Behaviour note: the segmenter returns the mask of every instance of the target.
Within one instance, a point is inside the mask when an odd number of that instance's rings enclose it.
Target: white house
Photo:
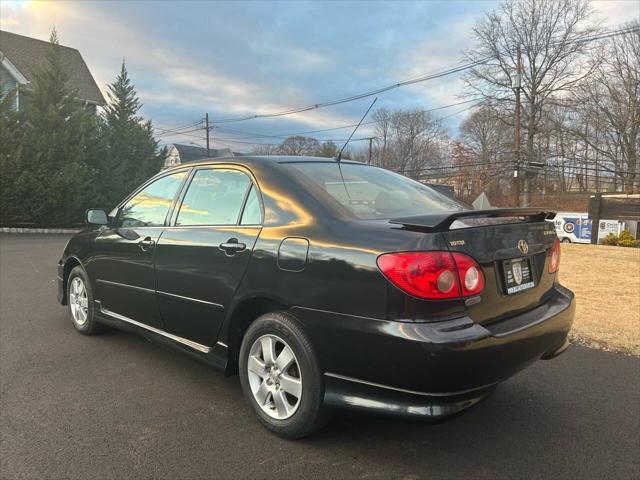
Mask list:
[[[164,168],[172,167],[180,164],[199,161],[207,158],[228,157],[239,156],[243,154],[234,152],[229,148],[216,149],[210,148],[208,152],[206,148],[192,145],[176,144],[172,144],[168,149],[167,156],[165,161]]]

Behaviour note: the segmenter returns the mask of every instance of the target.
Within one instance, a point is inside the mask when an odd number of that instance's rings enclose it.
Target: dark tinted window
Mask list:
[[[251,184],[249,176],[242,172],[235,170],[213,169],[197,170],[190,184],[179,211],[176,225],[233,225],[237,224],[245,195]]]
[[[262,223],[262,216],[261,207],[256,187],[252,186],[247,199],[242,216],[241,223],[243,225],[258,225]]]
[[[416,181],[384,169],[365,165],[333,162],[312,163],[290,163],[289,165],[304,182],[312,185],[322,199],[340,209],[344,209],[361,219],[384,219],[445,211],[466,209],[462,204]]]
[[[122,209],[119,222],[122,227],[131,227],[160,226],[164,225],[165,218],[181,183],[188,172],[180,172],[159,178],[147,186],[128,201]]]

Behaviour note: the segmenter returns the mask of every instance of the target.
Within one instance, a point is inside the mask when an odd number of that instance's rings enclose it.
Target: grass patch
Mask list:
[[[595,245],[573,244],[561,244],[560,282],[575,292],[577,302],[576,317],[571,334],[572,342],[596,348],[640,356],[640,249]]]

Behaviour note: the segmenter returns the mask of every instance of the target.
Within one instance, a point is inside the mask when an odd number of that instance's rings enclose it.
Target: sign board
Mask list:
[[[612,233],[618,235],[621,230],[621,222],[614,220],[599,220],[598,237],[598,243],[602,243],[602,241],[608,234]]]
[[[613,226],[605,224],[601,225],[603,219],[613,219],[610,221],[621,221],[632,226],[631,230],[637,231],[636,222],[640,221],[640,194],[603,194],[599,193],[590,197],[589,202],[589,216],[595,224],[602,226],[605,231],[609,228],[612,233],[619,233],[620,229],[619,226],[616,232],[613,231]],[[600,234],[597,239],[592,237],[592,243],[596,243],[600,238]]]

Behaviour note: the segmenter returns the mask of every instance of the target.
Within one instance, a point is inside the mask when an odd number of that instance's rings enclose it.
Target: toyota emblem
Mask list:
[[[528,253],[529,248],[527,242],[524,240],[519,240],[517,246],[521,253],[525,255]]]

